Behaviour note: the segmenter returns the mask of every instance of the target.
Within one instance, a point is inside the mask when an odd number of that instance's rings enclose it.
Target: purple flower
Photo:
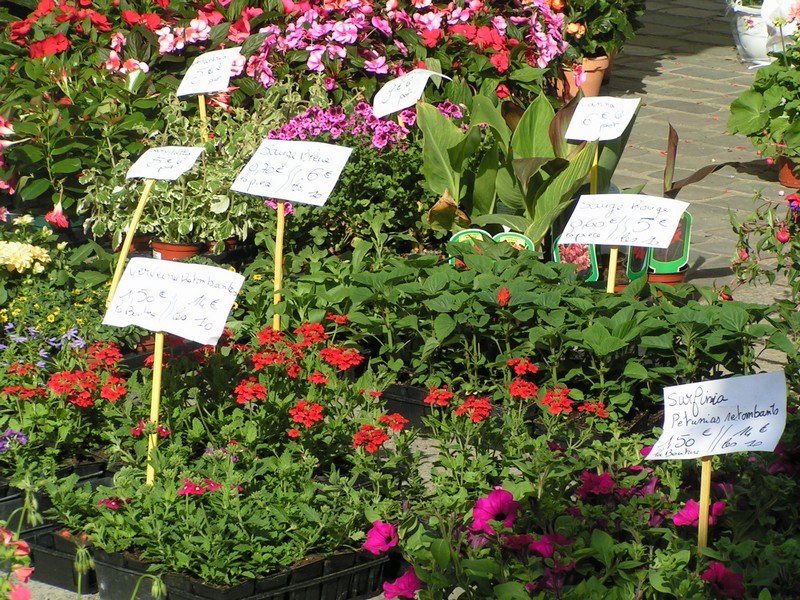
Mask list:
[[[609,473],[603,473],[597,475],[588,471],[583,471],[581,478],[583,484],[575,491],[580,499],[585,501],[589,495],[607,495],[614,491],[615,484]]]
[[[721,562],[712,561],[708,569],[701,575],[701,579],[710,583],[715,594],[728,598],[742,598],[746,591],[743,582],[744,578],[742,574],[729,571]]]
[[[395,526],[391,524],[379,521],[374,521],[372,527],[367,533],[367,538],[362,548],[376,555],[387,551],[391,548],[397,545],[398,541],[397,531]]]
[[[383,591],[386,598],[388,600],[398,597],[413,598],[415,594],[422,586],[421,580],[417,576],[412,566],[407,572],[392,583],[388,582],[383,582]]]
[[[511,493],[498,487],[493,490],[487,497],[478,499],[473,510],[473,523],[471,527],[473,531],[482,531],[487,534],[492,534],[496,533],[491,525],[491,521],[501,522],[506,529],[512,527],[514,521],[520,504],[514,500]]]

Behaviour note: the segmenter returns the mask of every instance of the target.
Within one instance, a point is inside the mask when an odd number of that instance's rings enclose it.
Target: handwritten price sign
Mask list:
[[[657,460],[688,459],[736,452],[773,451],[785,427],[786,415],[786,388],[784,372],[775,372],[688,384],[664,388],[665,407],[663,431],[647,458]]]
[[[141,178],[161,180],[175,180],[181,175],[191,169],[204,149],[200,147],[167,146],[148,150],[130,167],[126,175],[128,179],[135,178]]]
[[[688,206],[686,202],[671,199],[631,194],[596,194],[581,196],[564,230],[559,243],[564,244],[574,243],[619,246],[632,246],[664,248],[668,247],[678,226],[679,219]]]
[[[240,47],[236,47],[207,52],[197,57],[187,71],[178,88],[176,95],[181,96],[196,94],[204,94],[227,90],[229,85],[233,63],[240,54]]]
[[[331,144],[312,142],[265,139],[251,159],[238,175],[230,189],[241,193],[320,206],[326,202],[336,183],[351,153],[352,149]]]
[[[430,77],[435,76],[450,80],[450,78],[439,73],[424,69],[416,69],[386,83],[376,94],[373,101],[373,112],[376,117],[380,118],[414,105],[421,96]]]
[[[566,139],[585,141],[591,141],[598,140],[602,141],[616,139],[621,136],[636,113],[640,102],[640,99],[625,99],[610,97],[590,97],[581,99],[575,110],[565,134]]]
[[[242,275],[217,267],[137,257],[130,260],[126,268],[104,318],[104,324],[122,327],[133,325],[153,331],[165,331],[202,344],[215,345],[222,333],[226,320],[244,280]]]

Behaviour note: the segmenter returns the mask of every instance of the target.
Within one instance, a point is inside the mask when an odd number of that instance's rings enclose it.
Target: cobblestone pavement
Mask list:
[[[689,202],[693,219],[692,252],[687,280],[701,285],[721,287],[731,281],[730,261],[736,241],[729,224],[728,209],[742,215],[752,208],[754,191],[760,190],[774,198],[781,188],[777,182],[777,173],[757,157],[748,139],[725,133],[730,102],[753,81],[754,71],[738,61],[723,0],[649,0],[644,20],[645,25],[616,59],[611,80],[602,90],[602,95],[641,98],[642,104],[630,139],[614,178],[614,183],[622,188],[645,184],[643,193],[660,196],[669,123],[675,128],[680,138],[675,179],[679,179],[710,163],[735,163],[682,190],[677,198]],[[780,287],[740,287],[735,298],[754,302],[769,303],[786,292]],[[33,600],[73,600],[77,595],[32,581]],[[96,595],[84,596],[85,600],[98,600]]]

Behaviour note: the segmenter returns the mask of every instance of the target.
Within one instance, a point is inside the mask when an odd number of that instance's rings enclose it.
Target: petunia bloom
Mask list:
[[[367,538],[362,547],[364,549],[378,556],[381,552],[385,552],[397,545],[398,541],[397,530],[395,526],[389,523],[378,521],[374,521],[372,527],[367,533]]]
[[[727,598],[742,598],[746,591],[743,582],[744,578],[742,574],[730,571],[720,562],[712,561],[708,568],[701,576],[702,580],[710,583],[715,594]]]
[[[388,600],[399,597],[409,598],[413,598],[417,591],[423,586],[421,581],[417,576],[412,566],[406,573],[393,582],[384,582],[383,587],[384,596]]]
[[[699,504],[694,500],[690,498],[682,510],[678,511],[673,517],[673,521],[676,526],[687,526],[698,527],[699,523]],[[708,521],[710,526],[715,524],[718,517],[724,513],[725,505],[725,501],[717,501],[710,508]]]
[[[473,510],[473,523],[471,527],[473,531],[481,531],[489,535],[497,533],[492,527],[491,521],[502,522],[504,527],[509,528],[513,525],[519,506],[519,502],[515,501],[511,493],[501,488],[496,488],[486,497],[478,499]]]

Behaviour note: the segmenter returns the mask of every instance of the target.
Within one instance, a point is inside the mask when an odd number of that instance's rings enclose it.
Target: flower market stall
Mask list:
[[[661,247],[672,240],[686,203],[636,194],[610,194],[612,177],[635,119],[637,101],[611,119],[580,116],[584,130],[569,129],[586,106],[622,107],[615,98],[559,100],[557,80],[583,56],[616,50],[639,26],[641,2],[461,1],[236,2],[43,0],[0,8],[0,264],[0,456],[3,490],[0,503],[6,573],[0,591],[20,600],[30,577],[99,598],[241,599],[470,598],[790,598],[797,592],[796,436],[798,317],[791,304],[763,305],[723,300],[717,292],[687,284],[672,287],[633,277],[614,293],[617,249]],[[591,255],[600,288],[583,279],[569,249],[554,253],[559,234]],[[199,254],[173,263],[149,247],[159,241],[193,243]],[[760,372],[765,351],[779,352],[787,374]]]

